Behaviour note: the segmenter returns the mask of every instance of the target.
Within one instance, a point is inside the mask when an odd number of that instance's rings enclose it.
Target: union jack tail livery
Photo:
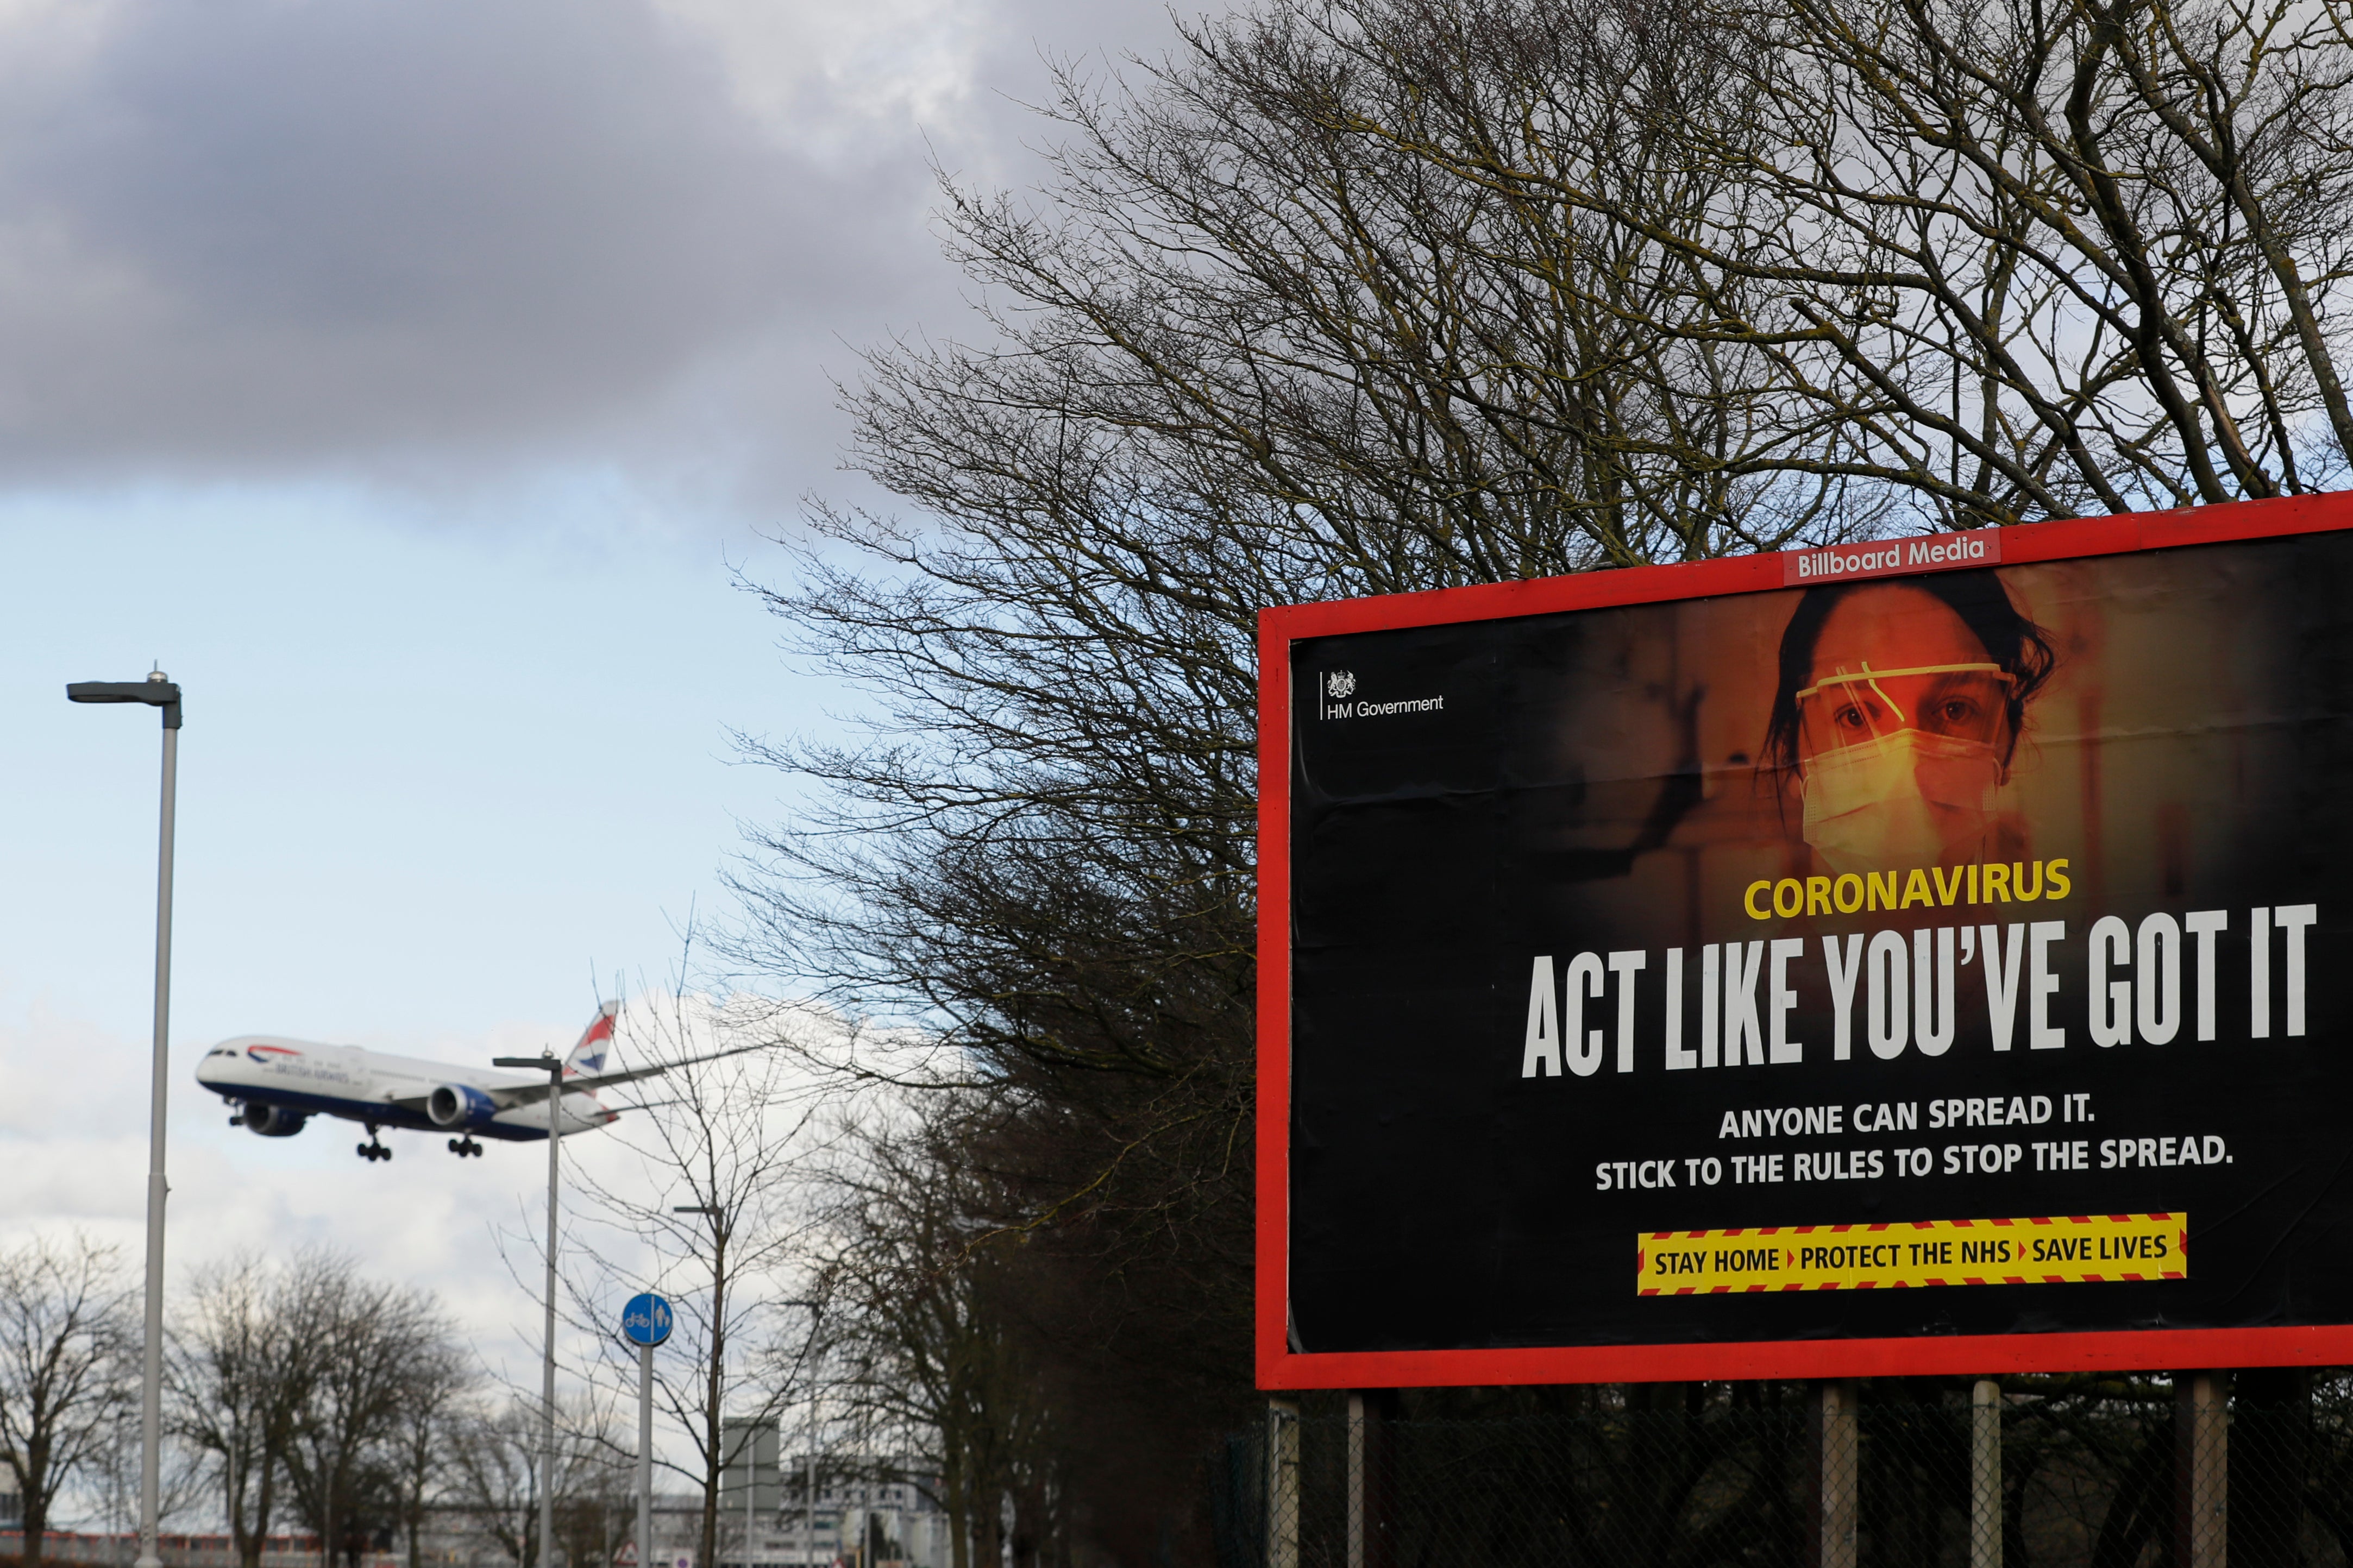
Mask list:
[[[609,1052],[614,1033],[615,1020],[621,1004],[617,1000],[605,1003],[565,1059],[566,1077],[601,1074]]]

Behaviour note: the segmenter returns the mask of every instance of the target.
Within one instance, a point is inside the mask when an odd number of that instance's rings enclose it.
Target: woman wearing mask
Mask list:
[[[1992,573],[1972,572],[1810,589],[1802,597],[1781,639],[1776,694],[1764,752],[1787,813],[1799,807],[1803,838],[1832,873],[2014,858],[2022,848],[2000,822],[1997,791],[2008,781],[2030,702],[2050,677],[2055,657],[2043,631],[2020,613]]]

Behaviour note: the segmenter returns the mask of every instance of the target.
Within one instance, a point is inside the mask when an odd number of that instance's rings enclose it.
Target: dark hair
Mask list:
[[[1799,721],[1797,693],[1810,684],[1816,646],[1828,616],[1844,596],[1862,589],[1891,586],[1915,588],[1951,608],[1987,649],[1990,659],[2012,678],[2005,707],[2012,752],[2021,732],[2025,707],[2050,678],[2057,658],[2045,632],[2019,611],[2002,584],[1991,571],[1972,571],[1861,582],[1807,589],[1784,631],[1778,654],[1777,687],[1762,754],[1763,764],[1787,779],[1799,766]]]

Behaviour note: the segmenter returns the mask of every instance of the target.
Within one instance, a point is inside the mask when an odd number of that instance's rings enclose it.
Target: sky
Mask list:
[[[857,699],[790,663],[747,581],[782,584],[804,497],[875,500],[839,467],[835,379],[856,375],[856,349],[902,332],[969,331],[960,279],[937,250],[934,165],[983,186],[1034,180],[1046,58],[1156,54],[1174,37],[1168,12],[1142,0],[0,0],[0,724],[12,741],[0,778],[0,1052],[12,1090],[0,1098],[0,1241],[80,1228],[138,1253],[144,1158],[159,736],[152,710],[69,706],[66,681],[136,679],[156,664],[185,685],[172,1030],[172,1279],[246,1249],[277,1257],[322,1242],[436,1293],[497,1364],[528,1361],[537,1318],[496,1248],[544,1179],[538,1148],[456,1161],[434,1140],[393,1134],[394,1162],[364,1163],[337,1123],[285,1141],[255,1139],[192,1083],[195,1058],[224,1036],[263,1031],[467,1062],[571,1041],[602,996],[659,987],[678,971],[689,932],[732,918],[723,878],[748,824],[790,819],[795,782],[735,760],[730,736],[839,733]]]

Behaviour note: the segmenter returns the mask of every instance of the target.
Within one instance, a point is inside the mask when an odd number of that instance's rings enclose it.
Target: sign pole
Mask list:
[[[636,1547],[638,1568],[651,1568],[653,1532],[652,1469],[653,1352],[667,1339],[674,1324],[671,1305],[660,1296],[647,1291],[630,1299],[622,1310],[621,1337],[638,1351],[638,1438],[636,1478],[637,1509]]]
[[[637,1468],[637,1546],[638,1568],[652,1568],[652,1377],[654,1347],[650,1342],[638,1346],[639,1375],[638,1448]]]

